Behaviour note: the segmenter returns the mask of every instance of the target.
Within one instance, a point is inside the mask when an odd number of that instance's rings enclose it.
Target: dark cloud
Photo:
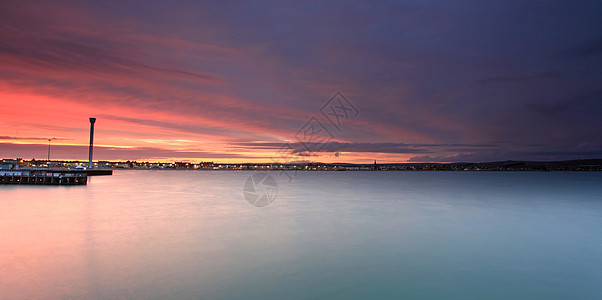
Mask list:
[[[429,155],[421,155],[412,157],[407,161],[412,162],[486,162],[512,160],[537,161],[553,161],[577,159],[588,159],[594,157],[600,157],[602,154],[602,148],[598,148],[597,150],[591,150],[587,151],[581,150],[551,151],[531,151],[509,150],[500,149],[492,150],[465,152],[445,156]]]
[[[554,115],[561,118],[561,113],[565,113],[571,110],[579,110],[584,107],[596,110],[602,101],[602,89],[586,95],[577,95],[567,99],[563,99],[557,102],[541,102],[525,103],[524,108],[531,111],[548,115]]]
[[[304,152],[300,152],[294,153],[297,155],[295,156],[305,157],[318,156],[317,154],[306,151]]]
[[[598,37],[597,39],[591,40],[580,45],[568,51],[568,53],[575,56],[588,57],[597,55],[602,54],[602,37]]]
[[[501,83],[528,82],[533,80],[544,79],[553,79],[560,78],[561,74],[553,72],[547,72],[539,74],[528,76],[515,76],[513,77],[509,76],[505,76],[489,77],[479,80],[478,83],[486,84],[493,83]]]
[[[35,36],[14,38],[3,36],[3,42],[0,46],[0,59],[4,60],[6,64],[18,64],[24,66],[35,66],[55,71],[73,71],[87,73],[102,73],[111,75],[120,74],[132,76],[167,76],[175,79],[219,83],[218,79],[212,76],[190,71],[153,66],[137,62],[123,53],[116,52],[99,47],[76,42],[45,38]],[[110,44],[104,47],[110,48]]]
[[[235,147],[266,150],[283,151],[290,149],[290,153],[295,153],[303,155],[308,152],[305,148],[316,149],[316,152],[332,152],[339,155],[343,152],[370,153],[385,153],[408,154],[431,153],[441,151],[461,151],[467,148],[471,150],[496,147],[496,145],[482,144],[484,145],[450,144],[416,144],[394,143],[345,143],[339,142],[317,143],[288,143],[266,142],[246,142],[242,143],[232,143],[231,145]]]
[[[335,139],[341,142],[315,145],[322,152],[413,154],[419,160],[471,159],[502,160],[523,157],[571,157],[596,154],[596,148],[585,153],[575,150],[576,145],[602,142],[598,128],[602,128],[600,86],[602,79],[602,2],[584,1],[431,1],[263,2],[181,1],[174,5],[152,1],[128,0],[118,2],[26,1],[3,1],[0,5],[0,87],[28,94],[42,94],[94,107],[97,115],[114,121],[171,130],[186,134],[205,136],[225,144],[233,140],[270,141],[292,138],[299,128],[315,114],[336,90],[344,93],[361,112],[359,118],[349,121]],[[280,143],[253,143],[229,144],[240,151],[277,150]],[[60,130],[61,126],[48,124],[45,130]],[[295,153],[304,154],[302,146],[295,143]],[[14,132],[0,132],[10,137]]]

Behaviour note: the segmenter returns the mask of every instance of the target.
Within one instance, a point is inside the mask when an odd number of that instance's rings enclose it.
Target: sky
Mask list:
[[[514,160],[558,160],[602,158],[602,1],[474,1],[185,1],[45,1],[7,0],[0,3],[0,158],[47,159],[49,143],[51,159],[88,160],[89,117],[96,117],[94,160],[253,162],[425,162],[472,162]]]

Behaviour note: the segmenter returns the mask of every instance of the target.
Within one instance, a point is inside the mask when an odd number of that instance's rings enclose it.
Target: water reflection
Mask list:
[[[264,208],[252,207],[243,197],[242,188],[249,172],[118,171],[112,176],[91,178],[87,186],[0,186],[0,289],[3,299],[209,298],[213,299],[318,298],[454,298],[534,298],[561,299],[566,297],[587,298],[602,293],[597,281],[601,276],[602,222],[602,173],[461,173],[437,172],[301,172],[292,183],[278,181],[278,200]]]

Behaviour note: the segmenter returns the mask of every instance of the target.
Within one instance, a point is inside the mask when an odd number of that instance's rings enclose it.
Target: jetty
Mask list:
[[[39,170],[0,170],[0,184],[27,184],[50,185],[83,185],[87,184],[87,173],[73,170],[60,170],[43,169]]]
[[[49,140],[46,166],[40,167],[31,166],[27,167],[23,167],[23,160],[19,158],[15,160],[0,160],[0,184],[27,184],[50,185],[87,185],[87,176],[106,175],[112,175],[113,170],[94,168],[93,160],[93,147],[94,125],[97,118],[89,118],[90,124],[90,137],[89,152],[88,169],[80,165],[73,167],[53,167],[50,161],[50,138]]]
[[[87,176],[112,175],[113,171],[108,169],[86,169],[82,170],[70,169],[29,168],[22,168],[20,169],[0,169],[0,184],[27,184],[50,185],[87,185]]]

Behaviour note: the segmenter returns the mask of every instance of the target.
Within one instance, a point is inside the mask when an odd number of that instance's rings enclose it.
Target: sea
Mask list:
[[[430,171],[263,172],[245,171],[116,170],[112,176],[94,176],[83,186],[0,185],[0,299],[602,299],[602,172],[464,172]]]

